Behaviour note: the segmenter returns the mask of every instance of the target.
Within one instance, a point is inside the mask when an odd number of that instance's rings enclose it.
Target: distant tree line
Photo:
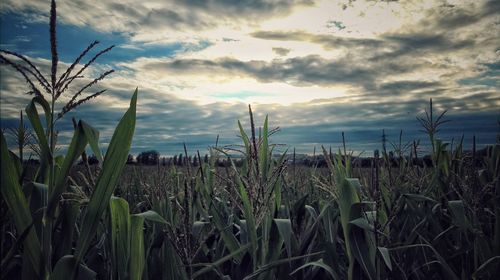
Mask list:
[[[140,153],[136,156],[129,154],[126,163],[130,165],[181,166],[185,166],[188,164],[191,166],[199,166],[200,162],[208,163],[209,157],[206,153],[204,156],[192,155],[187,156],[181,153],[177,155],[167,157],[165,156],[162,157],[158,151],[154,150],[147,150]],[[324,168],[328,166],[323,155],[309,156],[311,155],[300,155],[300,158],[295,159],[294,155],[288,155],[287,159],[289,165]],[[422,166],[432,166],[432,158],[428,155],[411,158],[407,155],[404,156],[405,162],[410,162],[414,165]],[[371,167],[374,161],[374,157],[353,157],[353,164],[358,167]],[[394,167],[399,166],[400,158],[394,152],[390,151],[385,155],[385,159]],[[483,157],[487,156],[488,147],[475,151],[474,157],[472,151],[464,151],[476,159],[478,165]],[[227,158],[218,158],[214,165],[218,167],[227,167],[231,166],[231,161]],[[90,155],[86,157],[89,165],[95,165],[100,163],[95,155]],[[242,159],[236,158],[231,158],[237,167],[242,165]],[[38,159],[30,159],[25,162],[32,164],[38,164]],[[383,160],[383,156],[381,153],[380,160]],[[79,164],[84,164],[81,160]],[[335,156],[335,153],[330,156]]]
[[[131,153],[128,157],[127,164],[148,165],[153,165],[172,166],[170,165],[183,166],[189,164],[192,166],[199,166],[200,161],[208,163],[209,158],[207,154],[202,157],[189,155],[187,157],[183,154],[175,155],[171,157],[161,157],[159,152],[155,150],[141,151],[135,158]]]

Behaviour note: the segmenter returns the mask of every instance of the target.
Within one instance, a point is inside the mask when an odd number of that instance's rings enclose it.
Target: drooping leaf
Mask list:
[[[85,122],[81,120],[81,124],[84,133],[90,146],[100,165],[102,165],[103,159],[101,152],[99,148],[99,131],[95,129]]]
[[[332,279],[336,279],[334,280],[340,279],[339,277],[332,268],[328,265],[324,263],[322,259],[320,259],[320,260],[312,262],[309,262],[295,269],[290,275],[293,275],[299,271],[306,268],[311,266],[316,267],[322,268],[323,269],[330,275]]]
[[[204,264],[197,264],[194,266],[203,266],[205,267],[197,271],[192,275],[192,279],[194,279],[212,270],[226,262],[234,258],[238,255],[244,253],[250,246],[251,248],[251,244],[248,244],[241,247],[237,250],[227,255],[212,263]]]
[[[292,245],[291,240],[292,232],[292,228],[290,219],[274,219],[274,223],[275,223],[277,227],[281,237],[283,238],[285,245],[288,257],[290,258],[292,255]]]
[[[168,224],[166,220],[156,212],[151,210],[150,210],[137,214],[134,215],[139,216],[140,216],[144,218],[146,220],[163,224]]]

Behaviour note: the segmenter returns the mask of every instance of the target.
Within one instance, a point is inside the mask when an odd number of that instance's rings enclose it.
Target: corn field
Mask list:
[[[57,50],[54,30],[51,34],[53,65],[50,77],[46,78],[31,64],[24,66],[7,56],[15,56],[25,62],[22,55],[1,50],[2,61],[24,75],[34,96],[24,111],[34,132],[35,147],[39,154],[40,163],[34,172],[28,172],[29,167],[23,159],[24,121],[21,117],[18,134],[19,151],[9,150],[4,131],[1,137],[1,279],[350,279],[494,279],[500,272],[500,144],[487,147],[485,157],[466,151],[461,142],[453,146],[438,139],[439,126],[445,125],[445,114],[433,115],[432,100],[426,115],[419,120],[431,143],[431,165],[425,166],[414,164],[419,155],[396,145],[392,151],[384,149],[370,160],[373,166],[357,177],[355,159],[345,148],[334,153],[321,149],[328,168],[327,176],[311,167],[297,175],[286,151],[277,156],[276,146],[269,141],[273,133],[267,116],[258,134],[250,108],[250,128],[237,123],[241,144],[231,150],[216,146],[210,148],[208,162],[202,161],[198,152],[199,165],[193,166],[187,160],[182,168],[173,166],[147,175],[154,179],[146,182],[137,176],[127,184],[118,185],[131,147],[135,128],[136,108],[141,96],[136,89],[131,98],[129,107],[117,125],[105,155],[100,154],[99,131],[83,120],[75,121],[73,136],[64,154],[58,153],[55,125],[66,113],[104,92],[99,92],[77,101],[84,88],[73,93],[71,99],[58,114],[55,110],[58,98],[81,72],[73,73],[75,66],[96,43],[91,44],[65,73],[57,77]],[[72,172],[80,158],[85,160],[88,147],[99,160],[99,168],[79,171],[77,181]],[[230,160],[227,168],[218,168],[215,164],[219,158]],[[237,166],[229,154],[235,152],[241,155],[242,164]],[[50,25],[55,27],[55,1]],[[88,65],[111,48],[107,48],[89,61]],[[91,83],[96,83],[108,75],[108,70]]]

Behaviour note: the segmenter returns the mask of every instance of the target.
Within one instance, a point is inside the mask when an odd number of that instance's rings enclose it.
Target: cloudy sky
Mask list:
[[[74,110],[58,123],[61,144],[67,143],[71,133],[70,117],[82,118],[101,131],[101,144],[105,147],[135,88],[139,86],[138,117],[132,152],[155,149],[166,155],[180,153],[184,141],[190,150],[204,152],[220,134],[221,144],[238,144],[237,120],[248,126],[247,104],[251,104],[259,124],[268,113],[271,127],[279,126],[281,130],[272,142],[287,144],[303,153],[312,153],[314,146],[327,145],[335,149],[339,147],[343,130],[350,149],[370,155],[372,150],[380,147],[382,130],[386,130],[389,140],[396,141],[402,128],[404,141],[425,138],[415,117],[421,115],[432,97],[437,111],[448,110],[447,119],[451,121],[443,127],[439,137],[449,141],[465,135],[466,143],[475,135],[481,145],[494,143],[499,132],[500,110],[500,1],[439,1],[265,0],[191,0],[185,1],[141,0],[58,1],[58,43],[61,72],[94,40],[100,41],[93,54],[111,45],[117,46],[99,60],[81,81],[87,81],[110,69],[117,71],[89,90],[88,95],[107,88],[106,94]],[[3,0],[0,4],[0,48],[25,54],[48,73],[50,62],[50,48],[48,36],[49,1],[21,0]],[[1,70],[1,127],[15,126],[19,112],[29,102],[28,88],[20,76],[3,64]],[[61,107],[72,96],[63,96],[57,106]]]

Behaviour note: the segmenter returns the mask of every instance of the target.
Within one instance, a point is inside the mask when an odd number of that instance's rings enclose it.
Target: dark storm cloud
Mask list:
[[[294,31],[290,32],[282,31],[258,31],[250,34],[252,36],[261,39],[283,41],[302,41],[315,43],[320,44],[324,49],[329,50],[339,48],[376,48],[381,46],[382,41],[375,39],[353,38],[347,38],[324,34],[313,34],[303,31]]]
[[[222,74],[232,76],[245,76],[252,77],[262,83],[277,82],[282,82],[297,86],[309,86],[313,85],[328,86],[343,84],[355,86],[362,86],[368,89],[375,89],[375,82],[379,77],[393,73],[403,73],[415,69],[419,64],[406,65],[402,63],[394,63],[390,61],[382,62],[378,65],[368,65],[348,57],[339,59],[326,59],[316,54],[303,57],[296,57],[285,59],[276,59],[269,62],[260,60],[244,61],[226,57],[213,60],[195,59],[152,60],[143,64],[140,68],[160,71],[166,74],[175,74],[179,75],[190,74],[218,75]]]
[[[181,0],[175,0],[180,5],[186,6],[192,9],[206,11],[215,15],[219,14],[228,15],[235,17],[239,15],[270,14],[281,14],[288,13],[294,6],[301,5],[309,5],[313,4],[313,0],[243,0],[239,1],[227,0],[189,0],[185,1]]]
[[[379,39],[349,38],[330,35],[313,34],[302,31],[284,32],[286,31],[259,31],[251,34],[253,37],[267,40],[290,41],[298,41],[315,43],[321,45],[325,50],[340,49],[346,49],[353,53],[356,52],[368,51],[368,54],[362,54],[370,56],[370,60],[381,60],[409,54],[416,55],[420,52],[437,52],[454,51],[471,47],[475,44],[475,40],[460,40],[451,38],[443,34],[435,34],[431,31],[428,33],[423,32],[417,33],[402,33],[386,34]],[[389,51],[382,52],[381,49],[388,49]]]
[[[291,50],[286,48],[276,47],[271,49],[278,55],[281,56],[286,56]]]
[[[495,0],[490,0],[482,3],[478,2],[474,4],[474,8],[470,7],[466,8],[451,4],[443,4],[435,8],[428,11],[427,17],[423,20],[421,24],[425,25],[432,29],[436,29],[444,31],[457,29],[478,23],[488,17],[494,16],[498,17],[498,12],[500,9],[500,2]]]
[[[387,90],[394,91],[392,90],[403,91],[412,91],[418,89],[434,88],[442,85],[441,83],[437,82],[415,81],[395,81],[397,82],[393,82],[385,83],[381,84],[379,89],[382,90]]]
[[[471,39],[460,40],[458,39],[452,39],[443,34],[422,33],[404,33],[388,34],[383,36],[386,41],[386,45],[392,46],[393,50],[380,55],[376,55],[370,59],[375,60],[394,59],[400,56],[410,55],[410,56],[415,57],[422,55],[435,53],[438,54],[442,54],[446,52],[456,51],[464,49],[469,49],[477,43]]]
[[[167,29],[175,31],[196,31],[213,28],[221,25],[246,23],[255,25],[255,21],[272,17],[287,16],[296,6],[312,5],[313,1],[305,0],[246,0],[242,1],[220,0],[200,1],[196,0],[184,1],[179,0],[171,1],[105,1],[92,0],[88,1],[74,1],[58,2],[58,16],[63,22],[82,26],[92,26],[95,30],[124,32],[131,34],[160,31]],[[48,4],[44,1],[16,0],[7,0],[2,2],[1,12],[10,12],[23,13],[36,20],[45,21],[48,13]]]

